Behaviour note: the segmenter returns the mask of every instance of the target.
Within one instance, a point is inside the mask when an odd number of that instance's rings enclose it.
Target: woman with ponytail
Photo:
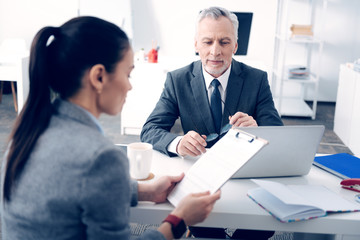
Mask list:
[[[116,25],[94,17],[77,17],[58,27],[45,27],[36,34],[31,47],[29,72],[30,84],[29,96],[22,111],[16,121],[3,162],[2,173],[2,202],[1,211],[3,240],[32,239],[130,239],[129,217],[130,207],[136,205],[138,200],[152,201],[156,203],[166,201],[167,194],[183,176],[163,177],[150,184],[140,184],[130,179],[128,161],[126,155],[103,136],[102,129],[97,119],[102,113],[114,115],[121,111],[128,91],[132,88],[128,78],[133,68],[133,52],[126,34]],[[170,219],[161,224],[158,229],[145,232],[140,238],[147,239],[172,239],[184,230],[172,225],[172,219],[176,219],[184,225],[193,225],[204,220],[220,196],[219,192],[212,195],[205,193],[189,195],[172,211]]]

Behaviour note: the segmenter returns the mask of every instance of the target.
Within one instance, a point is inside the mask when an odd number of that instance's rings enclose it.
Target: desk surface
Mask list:
[[[360,212],[350,213],[340,213],[329,215],[325,217],[300,222],[282,223],[277,220],[251,200],[246,194],[248,189],[257,187],[257,185],[248,179],[231,179],[221,188],[222,194],[221,199],[216,203],[212,212],[206,220],[197,226],[236,228],[248,229],[271,230],[293,232],[312,233],[316,233],[356,235],[360,235]],[[321,184],[351,201],[355,201],[354,199],[356,192],[346,190],[340,187],[340,183],[341,179],[318,168],[313,166],[309,174],[305,176],[297,177],[293,177],[271,178],[271,180],[280,182],[286,184]],[[138,206],[131,209],[131,222],[141,223],[158,224],[169,214],[173,207],[170,203],[155,204],[148,202],[139,202]],[[195,161],[194,159],[170,158],[154,150],[152,171],[155,175],[155,179],[164,175],[176,175],[187,171]]]

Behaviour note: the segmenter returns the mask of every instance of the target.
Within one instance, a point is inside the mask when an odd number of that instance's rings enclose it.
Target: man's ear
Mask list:
[[[238,43],[236,41],[235,46],[235,47],[233,51],[233,54],[235,54],[238,48]]]
[[[97,64],[92,67],[91,68],[89,73],[90,83],[97,93],[101,93],[104,84],[105,76],[106,71],[104,66],[101,64]]]
[[[199,52],[198,49],[197,45],[198,43],[196,36],[194,39],[194,43],[195,51],[197,54]]]

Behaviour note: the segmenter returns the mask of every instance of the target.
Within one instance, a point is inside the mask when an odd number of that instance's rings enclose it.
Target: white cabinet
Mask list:
[[[338,90],[336,103],[334,123],[334,131],[343,142],[355,155],[360,156],[360,88],[360,73],[353,70],[345,65],[340,65],[339,81]]]
[[[128,92],[125,104],[121,113],[121,134],[140,135],[142,127],[155,106],[160,97],[166,77],[167,72],[163,64],[142,62],[137,62],[133,71],[132,72],[130,81],[132,85],[132,90]]]
[[[121,134],[134,135],[140,135],[143,126],[159,99],[163,90],[167,72],[171,71],[189,64],[192,60],[198,60],[198,56],[185,58],[159,56],[159,63],[152,63],[135,61],[135,67],[131,74],[131,78],[130,81],[132,85],[132,90],[128,92],[126,100],[121,113]]]
[[[320,22],[319,17],[315,17],[317,12],[321,10],[321,17],[325,11],[327,4],[326,0],[317,1],[291,0],[278,0],[278,11],[275,42],[274,57],[271,88],[274,97],[275,105],[281,116],[297,116],[310,117],[315,120],[316,114],[320,61],[322,54],[323,42],[316,38],[315,24]],[[291,37],[290,29],[292,24],[311,25],[314,33],[313,37]],[[289,68],[295,68],[293,66],[304,67],[307,75],[300,78],[290,76],[289,72]],[[312,103],[311,107],[305,102],[310,94]],[[294,15],[300,16],[300,19],[293,18]],[[321,4],[319,8],[319,1]]]

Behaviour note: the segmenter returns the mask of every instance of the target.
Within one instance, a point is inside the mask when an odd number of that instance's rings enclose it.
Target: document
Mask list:
[[[282,222],[292,222],[312,219],[325,216],[329,213],[352,212],[360,211],[360,205],[355,202],[351,202],[335,193],[323,186],[319,185],[286,185],[272,181],[262,180],[253,180],[254,182],[260,186],[260,187],[248,190],[248,196],[277,219]]]
[[[199,158],[195,164],[190,168],[181,182],[177,184],[177,185],[169,195],[168,199],[175,207],[182,198],[191,193],[195,193],[208,191],[212,194],[216,192],[235,173],[262,148],[268,143],[266,140],[262,139],[238,129],[230,129],[227,134],[220,139],[215,145]]]

